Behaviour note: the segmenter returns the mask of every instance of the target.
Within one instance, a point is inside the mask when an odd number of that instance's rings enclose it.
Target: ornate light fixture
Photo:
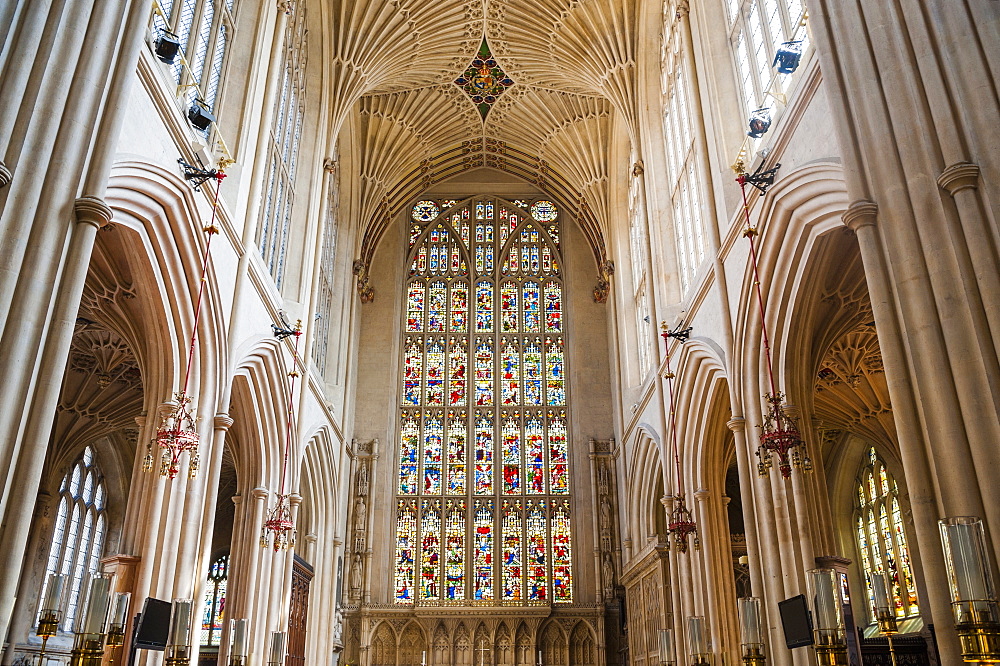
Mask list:
[[[746,185],[751,185],[764,194],[772,183],[779,164],[764,172],[759,168],[751,175],[741,171],[736,180],[741,186],[746,227],[743,235],[749,240],[755,290],[757,295],[769,390],[764,396],[766,404],[760,436],[760,444],[756,452],[759,459],[757,472],[762,476],[767,476],[772,465],[772,454],[777,458],[779,470],[784,478],[790,478],[792,467],[798,467],[806,471],[812,471],[812,462],[805,450],[805,445],[794,419],[786,414],[782,406],[784,395],[777,388],[772,366],[770,345],[766,322],[765,306],[759,273],[756,246],[754,240],[758,232],[751,224]]]
[[[189,350],[182,390],[174,395],[175,400],[172,409],[163,416],[155,436],[155,443],[161,449],[160,460],[160,475],[174,479],[179,472],[181,455],[187,451],[189,458],[188,470],[191,478],[196,477],[200,464],[198,452],[200,440],[197,430],[197,418],[194,413],[192,396],[187,395],[193,363],[198,328],[206,284],[206,278],[210,256],[211,240],[218,232],[215,222],[217,213],[221,183],[226,175],[220,170],[209,170],[191,165],[179,159],[186,180],[194,182],[196,191],[208,180],[215,179],[216,185],[212,206],[212,216],[210,224],[203,229],[207,236],[194,313]],[[142,469],[147,472],[152,470],[154,462],[152,441],[147,447]]]
[[[63,574],[50,574],[48,580],[41,609],[38,616],[36,635],[42,639],[39,655],[39,663],[45,663],[45,651],[48,640],[57,634],[59,625],[62,620],[62,592],[69,575]]]
[[[668,534],[673,540],[675,550],[682,553],[687,551],[689,537],[693,537],[694,550],[700,549],[697,527],[690,510],[686,507],[676,430],[675,401],[673,383],[675,376],[670,367],[670,339],[674,338],[683,344],[689,337],[692,328],[669,330],[665,322],[661,322],[661,328],[666,350],[666,378],[668,382],[670,405],[669,427],[675,467],[675,491],[668,521]]]
[[[780,44],[776,51],[772,66],[777,67],[777,71],[782,74],[791,74],[798,68],[802,55],[803,41],[787,41]]]
[[[772,123],[770,112],[768,108],[760,108],[753,111],[750,115],[748,122],[749,130],[746,135],[752,138],[758,139],[768,132]]]
[[[983,522],[979,517],[963,516],[939,520],[939,526],[952,601],[953,618],[959,638],[963,661],[979,663],[1000,663],[1000,606],[992,578]]]
[[[290,336],[294,336],[292,369],[289,373],[290,380],[286,424],[286,437],[280,484],[276,505],[269,513],[262,527],[259,545],[264,548],[272,547],[275,552],[294,547],[296,538],[296,532],[291,510],[290,499],[285,487],[290,449],[293,437],[294,405],[294,393],[295,381],[298,376],[298,347],[301,334],[301,320],[299,320],[293,330],[282,318],[282,326],[272,325],[273,334],[280,341]]]

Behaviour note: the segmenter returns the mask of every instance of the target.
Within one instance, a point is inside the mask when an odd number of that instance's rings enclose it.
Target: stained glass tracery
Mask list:
[[[522,605],[572,602],[571,520],[567,500],[569,494],[564,331],[564,302],[557,207],[550,201],[522,202],[516,206],[500,199],[478,198],[466,202],[421,200],[412,208],[408,240],[410,270],[404,290],[398,498],[396,529],[395,602],[405,604],[491,604]]]
[[[871,585],[871,574],[880,573],[885,575],[890,601],[898,618],[910,617],[919,614],[919,607],[899,501],[897,485],[874,448],[870,448],[868,462],[858,480],[855,519],[857,538],[869,601],[869,610],[874,618],[874,595]]]

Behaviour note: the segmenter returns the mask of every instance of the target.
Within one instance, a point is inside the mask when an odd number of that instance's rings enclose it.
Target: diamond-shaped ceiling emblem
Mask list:
[[[493,57],[485,38],[477,55],[463,74],[454,83],[462,88],[475,104],[484,120],[492,106],[508,87],[515,83],[504,72]]]

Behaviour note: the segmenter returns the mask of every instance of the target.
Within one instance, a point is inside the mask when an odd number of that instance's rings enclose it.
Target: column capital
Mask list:
[[[214,426],[216,430],[222,430],[227,431],[234,424],[234,420],[228,414],[220,413],[214,417]]]
[[[318,534],[310,533],[305,536],[304,541],[310,545],[315,544],[318,540]]]
[[[735,417],[727,421],[727,426],[731,431],[736,432],[741,432],[745,429],[746,419],[742,417]]]
[[[699,502],[707,500],[711,495],[710,491],[706,489],[700,488],[693,493],[693,495]]]
[[[12,174],[10,171],[2,161],[0,161],[0,188],[6,187],[10,183],[12,179]]]
[[[937,180],[938,185],[949,193],[953,198],[957,193],[967,189],[976,189],[978,186],[978,182],[980,174],[980,169],[978,165],[970,162],[959,162],[945,168]]]
[[[853,231],[857,232],[858,229],[865,226],[874,226],[876,222],[878,210],[878,205],[872,201],[864,200],[858,200],[851,203],[846,211],[842,214],[842,219],[845,225]]]
[[[100,198],[91,196],[84,196],[75,200],[74,205],[74,211],[77,222],[81,223],[90,224],[99,229],[112,221],[113,213],[112,209]]]
[[[293,492],[288,495],[288,499],[291,506],[295,507],[300,506],[304,498],[298,493]]]
[[[269,496],[269,492],[266,488],[258,486],[251,491],[251,496],[256,499],[265,499]]]

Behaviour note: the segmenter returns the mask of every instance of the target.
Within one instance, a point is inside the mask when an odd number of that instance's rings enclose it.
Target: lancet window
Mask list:
[[[229,556],[223,555],[216,559],[210,567],[206,582],[202,610],[201,645],[210,646],[219,646],[225,616],[226,598],[228,578]]]
[[[394,576],[395,602],[400,604],[515,605],[566,603],[573,601],[569,463],[565,366],[565,310],[559,212],[550,201],[514,202],[481,196],[467,201],[420,201],[413,207],[409,229],[409,271],[404,290],[398,453],[396,544]]]
[[[97,571],[103,552],[106,533],[106,504],[107,494],[103,476],[96,464],[95,453],[89,445],[63,478],[60,485],[59,502],[46,567],[46,573],[40,599],[44,599],[50,574],[60,574],[68,576],[63,593],[63,620],[61,628],[65,631],[71,630],[74,621],[84,602],[82,596],[86,576]]]
[[[785,41],[801,41],[803,49],[807,44],[808,36],[805,25],[806,9],[803,0],[727,0],[727,8],[730,25],[730,38],[734,51],[738,76],[745,108],[748,114],[758,108],[767,107],[773,110],[775,102],[774,94],[783,94],[790,83],[791,74],[779,74],[772,65],[777,48]]]
[[[912,568],[907,544],[897,485],[873,447],[857,480],[854,522],[859,552],[869,599],[869,611],[874,618],[874,593],[872,589],[871,577],[873,573],[884,573],[891,602],[899,619],[920,614]]]
[[[307,48],[306,13],[304,3],[297,3],[293,12],[287,19],[279,83],[266,161],[265,188],[260,230],[259,246],[264,262],[278,287],[282,286],[294,202],[297,159],[304,116],[305,75]]]
[[[670,199],[672,212],[675,247],[682,290],[687,291],[705,258],[706,244],[702,211],[704,207],[703,185],[699,176],[701,156],[697,149],[695,120],[699,115],[692,112],[691,66],[687,57],[686,35],[681,23],[675,2],[666,2],[665,6],[663,40],[661,55],[661,84]]]

